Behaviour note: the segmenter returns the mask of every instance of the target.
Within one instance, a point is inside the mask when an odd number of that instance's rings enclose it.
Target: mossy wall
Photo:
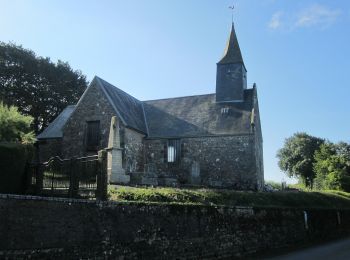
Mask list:
[[[33,197],[7,196],[1,195],[0,200],[0,256],[7,257],[57,258],[91,258],[103,256],[112,259],[123,258],[128,259],[173,259],[185,258],[206,259],[229,258],[259,253],[268,252],[276,248],[283,248],[317,241],[321,241],[350,234],[350,210],[312,210],[267,208],[195,206],[187,205],[152,205],[140,204],[86,201],[82,200],[56,199]],[[307,225],[305,221],[305,211],[307,215]]]

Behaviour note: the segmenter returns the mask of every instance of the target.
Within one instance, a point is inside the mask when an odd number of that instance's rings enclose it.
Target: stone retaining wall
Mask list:
[[[263,252],[276,248],[282,248],[315,241],[324,240],[350,234],[350,210],[293,209],[197,206],[193,205],[153,205],[126,203],[102,202],[55,198],[45,198],[29,196],[0,195],[0,258],[35,258],[39,259],[60,258],[68,259],[100,257],[102,259],[123,257],[127,259],[166,259],[185,258],[206,259],[229,258]]]

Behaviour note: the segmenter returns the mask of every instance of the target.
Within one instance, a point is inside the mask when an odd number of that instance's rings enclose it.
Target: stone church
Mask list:
[[[93,80],[76,105],[69,106],[38,136],[41,160],[46,160],[51,156],[58,155],[63,158],[96,154],[99,149],[108,149],[109,182],[113,183],[170,186],[184,185],[249,190],[261,190],[264,182],[263,163],[263,145],[256,84],[247,89],[247,71],[242,56],[233,24],[223,57],[217,64],[216,85],[216,92],[212,94],[199,95],[144,101],[139,100],[97,76]]]

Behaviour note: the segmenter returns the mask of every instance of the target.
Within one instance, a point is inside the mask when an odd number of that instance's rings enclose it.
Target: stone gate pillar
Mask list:
[[[122,154],[123,150],[120,145],[119,122],[115,116],[111,118],[108,147],[107,167],[108,171],[108,178],[110,183],[117,183],[128,184],[130,181],[130,176],[125,174],[125,170],[122,167]]]

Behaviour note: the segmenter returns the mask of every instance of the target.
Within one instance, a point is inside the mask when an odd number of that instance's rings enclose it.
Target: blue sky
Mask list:
[[[231,15],[229,8],[233,1],[193,0],[131,0],[125,1],[69,0],[0,0],[1,11],[0,22],[0,41],[11,41],[33,50],[39,55],[67,61],[75,69],[80,69],[90,80],[97,75],[142,100],[210,93],[215,93],[216,64],[222,55],[230,29]],[[236,0],[234,15],[235,26],[248,74],[248,84],[257,82],[264,140],[265,179],[279,181],[285,177],[277,167],[276,151],[283,146],[284,139],[299,131],[334,141],[350,141],[349,103],[350,99],[350,0]]]

